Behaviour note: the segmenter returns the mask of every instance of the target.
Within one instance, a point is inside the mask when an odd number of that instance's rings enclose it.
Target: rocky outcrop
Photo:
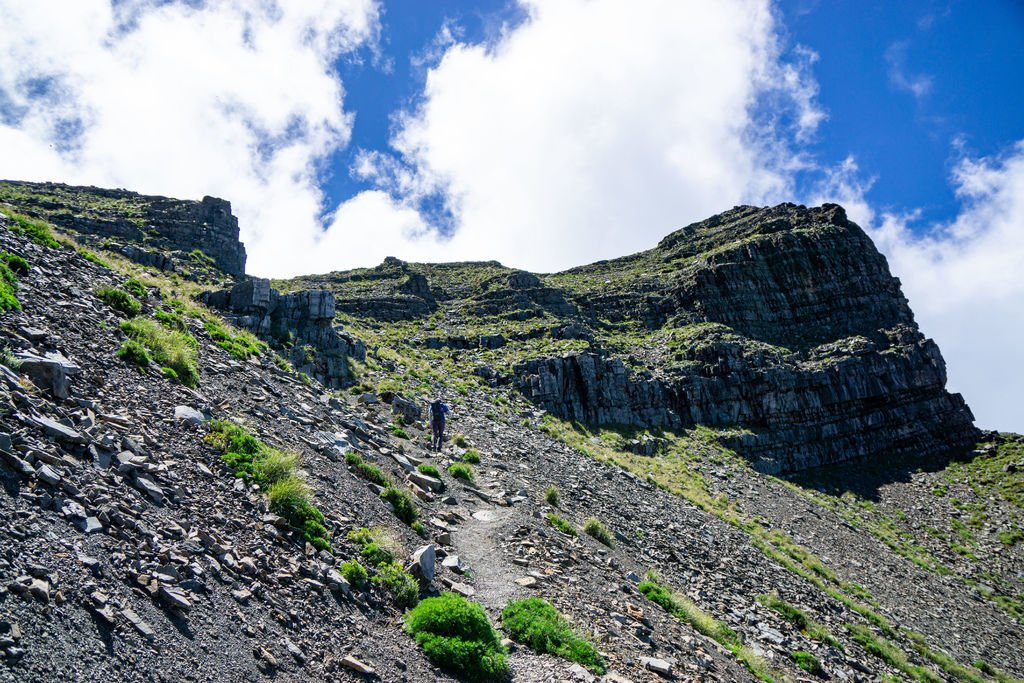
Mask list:
[[[684,427],[703,424],[738,429],[730,444],[765,473],[789,472],[856,458],[880,458],[969,448],[978,438],[970,410],[959,395],[945,392],[945,365],[936,344],[919,333],[898,283],[868,237],[834,204],[815,209],[783,205],[769,209],[741,208],[679,231],[662,242],[655,252],[660,262],[683,263],[684,275],[659,294],[641,284],[632,291],[585,302],[595,317],[643,320],[645,325],[664,329],[675,344],[642,369],[632,370],[622,360],[602,351],[526,361],[514,367],[514,385],[535,403],[559,416],[596,424]],[[637,349],[634,358],[642,366],[646,349]]]
[[[252,278],[240,282],[230,289],[203,293],[202,300],[208,305],[221,310],[229,321],[282,348],[280,352],[300,371],[315,377],[327,386],[335,387],[351,382],[354,378],[349,363],[350,358],[365,359],[365,348],[362,342],[334,327],[335,305],[334,294],[324,290],[306,290],[283,295],[272,287],[268,279]]]
[[[163,270],[180,270],[182,266],[203,266],[205,261],[231,276],[244,276],[246,257],[244,246],[239,240],[239,225],[227,200],[206,196],[199,202],[144,195],[125,190],[70,186],[58,183],[33,183],[1,181],[0,197],[16,195],[18,210],[45,219],[54,224],[89,237],[141,264]]]

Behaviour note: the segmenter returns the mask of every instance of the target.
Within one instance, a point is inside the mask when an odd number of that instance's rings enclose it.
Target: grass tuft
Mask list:
[[[57,248],[59,244],[53,235],[51,226],[47,222],[12,212],[4,211],[13,221],[13,225],[9,226],[12,232],[26,236],[36,243],[48,248]]]
[[[438,469],[435,465],[428,463],[423,463],[417,466],[417,470],[421,473],[426,475],[437,479],[441,479],[440,473]]]
[[[121,328],[130,339],[144,345],[158,365],[172,368],[183,385],[195,388],[199,379],[197,352],[198,344],[192,336],[186,333],[167,329],[151,318],[134,318],[121,323]]]
[[[549,513],[546,517],[556,529],[568,535],[576,536],[577,532],[574,526],[566,520],[559,516],[553,513]]]
[[[481,458],[480,453],[476,449],[470,448],[462,455],[461,461],[470,464],[478,464],[481,462]]]
[[[543,654],[552,654],[586,666],[599,674],[604,673],[604,661],[594,646],[574,633],[567,621],[551,604],[540,598],[533,597],[509,603],[502,612],[501,618],[503,626],[511,638],[523,643],[536,652]]]
[[[390,482],[379,496],[388,501],[393,507],[395,516],[407,524],[412,524],[418,519],[418,512],[409,493],[403,489],[399,488]]]
[[[550,505],[554,507],[558,507],[560,502],[560,491],[556,486],[550,485],[545,489],[544,496],[545,501]]]
[[[583,528],[584,532],[603,544],[609,547],[614,547],[614,535],[601,521],[596,518],[592,517],[586,520]]]
[[[448,470],[449,474],[455,478],[470,482],[474,481],[474,473],[473,469],[470,465],[463,463],[454,463],[449,466]]]
[[[107,305],[111,308],[123,314],[128,317],[133,317],[139,315],[142,308],[141,303],[126,291],[110,286],[101,286],[95,292],[96,296]]]

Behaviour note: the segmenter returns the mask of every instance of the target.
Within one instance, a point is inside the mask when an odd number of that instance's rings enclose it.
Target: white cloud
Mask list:
[[[374,47],[379,29],[376,3],[371,0],[313,0],[253,3],[242,0],[214,0],[204,3],[126,1],[118,4],[29,0],[0,0],[0,99],[7,118],[0,118],[0,177],[128,187],[138,191],[190,198],[211,194],[230,199],[242,226],[253,272],[267,272],[286,263],[290,270],[302,270],[301,258],[313,251],[320,232],[318,220],[322,199],[316,176],[317,165],[349,140],[352,118],[342,107],[343,89],[333,61],[363,46]]]
[[[906,54],[909,44],[904,40],[890,45],[885,54],[885,59],[889,67],[889,78],[892,85],[899,90],[910,92],[915,98],[920,99],[927,95],[931,90],[933,85],[933,78],[926,74],[909,74],[906,68]]]
[[[791,141],[811,135],[823,116],[813,107],[814,84],[805,74],[814,54],[803,50],[789,63],[781,61],[775,21],[767,1],[687,2],[672,0],[635,5],[607,0],[555,0],[524,3],[530,18],[492,45],[456,43],[449,31],[443,57],[428,74],[422,103],[405,117],[394,142],[399,159],[367,152],[355,164],[362,177],[375,178],[401,203],[411,206],[424,197],[440,193],[452,214],[455,231],[446,245],[445,259],[495,259],[536,270],[558,269],[649,247],[671,230],[741,202],[769,202],[790,195],[790,170],[801,163]],[[397,244],[396,255],[416,258],[421,249],[417,244]],[[346,228],[339,220],[331,231]]]
[[[1024,169],[1024,140],[997,157],[961,160],[952,178],[963,207],[953,222],[912,228],[919,215],[876,214],[863,197],[870,184],[858,181],[856,165],[851,159],[834,172],[817,200],[837,200],[850,208],[850,215],[869,232],[890,263],[891,271],[899,277],[922,331],[936,340],[947,363],[950,389],[963,393],[982,427],[1024,432],[1024,415],[1019,392],[1024,384],[1024,317],[1020,314],[1024,299]]]

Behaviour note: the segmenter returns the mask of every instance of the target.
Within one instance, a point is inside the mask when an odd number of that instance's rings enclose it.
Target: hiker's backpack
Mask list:
[[[431,402],[429,409],[430,416],[432,421],[438,421],[443,419],[443,404],[440,400],[436,400]]]

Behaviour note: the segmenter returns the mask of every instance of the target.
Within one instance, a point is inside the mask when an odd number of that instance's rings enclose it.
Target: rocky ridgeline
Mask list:
[[[208,305],[220,310],[230,322],[280,346],[280,352],[296,369],[321,381],[325,386],[336,387],[351,383],[355,379],[349,363],[350,358],[365,359],[365,347],[363,343],[335,327],[335,298],[331,292],[324,290],[305,290],[283,295],[272,287],[268,279],[248,278],[229,289],[202,293],[201,300]]]
[[[337,292],[339,310],[376,323],[403,324],[404,342],[432,349],[447,349],[494,385],[511,384],[536,405],[556,415],[588,424],[683,428],[701,424],[734,429],[728,443],[765,473],[791,472],[847,460],[966,450],[978,439],[971,412],[959,395],[947,392],[944,362],[936,345],[920,333],[898,282],[866,234],[836,204],[813,208],[786,204],[768,208],[740,207],[675,232],[650,251],[542,277],[493,263],[409,264],[391,258],[377,268],[297,279],[304,286],[321,286]],[[508,346],[504,355],[489,352]]]
[[[0,201],[8,200],[22,213],[45,220],[83,236],[86,243],[115,251],[143,265],[167,271],[190,269],[209,259],[216,268],[231,276],[244,276],[246,257],[245,247],[239,240],[239,225],[227,200],[206,196],[199,202],[144,195],[125,190],[70,186],[58,183],[31,183],[15,181],[0,181]]]

